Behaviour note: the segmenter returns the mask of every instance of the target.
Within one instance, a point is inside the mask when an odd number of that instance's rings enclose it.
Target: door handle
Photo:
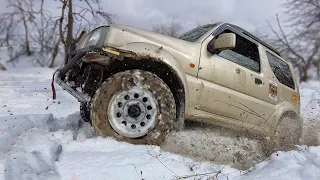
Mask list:
[[[262,84],[262,80],[258,78],[255,78],[255,84],[259,84],[258,85]]]

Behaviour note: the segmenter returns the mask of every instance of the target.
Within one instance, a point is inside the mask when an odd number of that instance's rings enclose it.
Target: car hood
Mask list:
[[[196,58],[199,54],[201,46],[201,44],[197,42],[190,42],[186,41],[176,38],[157,33],[146,30],[133,27],[124,25],[112,24],[114,25],[110,25],[108,33],[105,40],[105,46],[111,46],[121,48],[121,47],[131,43],[140,43],[142,42],[156,45],[163,48],[174,56],[188,56],[188,58],[192,58],[192,57]]]

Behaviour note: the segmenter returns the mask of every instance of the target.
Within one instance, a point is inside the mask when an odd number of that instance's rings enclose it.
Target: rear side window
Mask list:
[[[292,74],[288,64],[282,60],[278,58],[272,54],[268,52],[266,52],[269,63],[272,70],[279,82],[288,87],[295,89],[295,86]]]

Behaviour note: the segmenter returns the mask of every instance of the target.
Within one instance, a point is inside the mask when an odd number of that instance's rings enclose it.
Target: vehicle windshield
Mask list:
[[[214,24],[211,24],[198,27],[185,33],[178,38],[180,39],[191,42],[195,42],[197,40],[211,29],[219,24],[218,23]]]

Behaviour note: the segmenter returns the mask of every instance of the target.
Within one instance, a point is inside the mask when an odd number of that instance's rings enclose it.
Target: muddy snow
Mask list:
[[[167,151],[174,153],[182,154],[193,159],[200,161],[208,161],[221,164],[228,164],[236,168],[245,170],[262,161],[266,159],[266,157],[263,152],[261,145],[258,140],[250,138],[247,134],[243,133],[239,137],[239,133],[236,133],[228,129],[224,128],[195,123],[193,122],[187,122],[184,130],[180,132],[175,132],[170,135],[167,141],[163,144],[162,148]]]
[[[96,137],[90,125],[80,120],[78,109],[80,104],[66,92],[57,87],[57,100],[52,102],[52,97],[50,84],[53,70],[44,68],[19,69],[15,68],[5,72],[0,72],[0,179],[14,180],[19,179],[65,179],[69,180],[92,179],[207,179],[211,178],[236,180],[247,179],[320,179],[320,148],[319,144],[320,120],[320,83],[313,81],[300,85],[301,98],[302,104],[301,113],[304,118],[304,131],[302,141],[304,145],[297,146],[296,150],[285,152],[278,152],[267,158],[262,154],[260,143],[245,136],[234,138],[233,134],[225,129],[193,123],[187,125],[184,131],[176,133],[172,133],[167,142],[161,147],[154,146],[134,145],[116,141],[111,138],[104,138]]]

